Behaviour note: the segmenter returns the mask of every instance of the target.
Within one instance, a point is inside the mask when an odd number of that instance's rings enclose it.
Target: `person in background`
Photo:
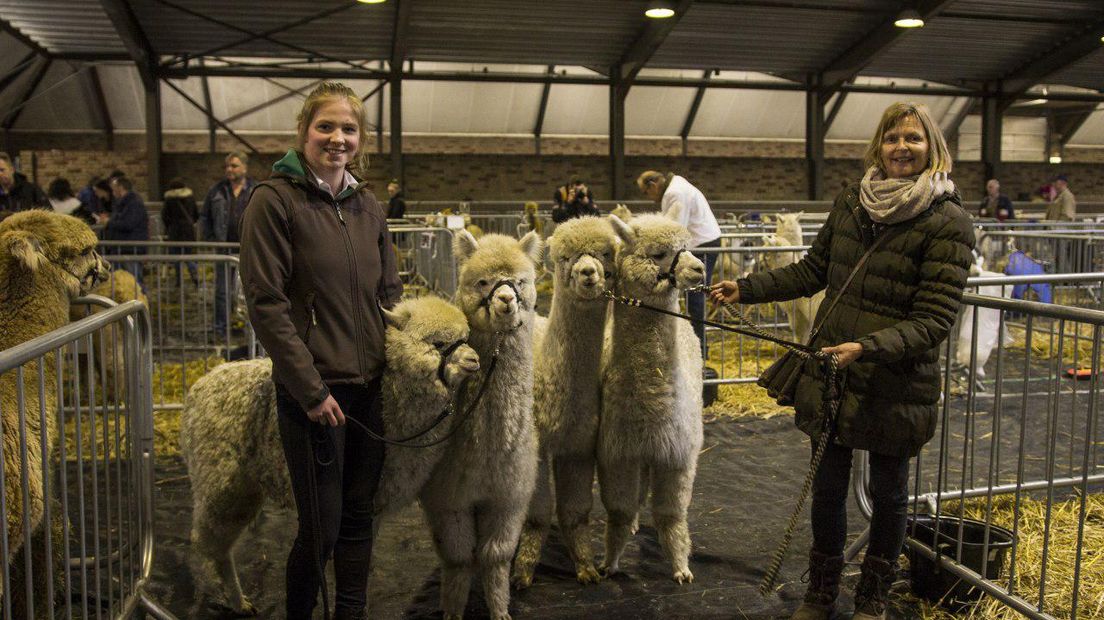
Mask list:
[[[386,219],[401,219],[405,217],[406,205],[401,188],[397,179],[392,179],[387,186],[387,191],[389,195],[389,200]]]
[[[69,181],[64,178],[56,178],[49,185],[47,191],[47,196],[52,209],[56,212],[68,215],[72,215],[81,205],[80,201],[75,196]]]
[[[93,192],[96,202],[96,208],[92,211],[99,221],[101,214],[108,214],[111,212],[113,200],[112,193],[111,184],[108,179],[97,179],[93,185]]]
[[[807,591],[792,620],[827,620],[835,614],[847,534],[847,502],[854,449],[870,452],[870,493],[872,500],[869,540],[855,592],[855,620],[884,620],[906,531],[908,504],[909,462],[935,434],[941,393],[940,346],[954,325],[973,256],[974,231],[949,174],[953,164],[943,133],[924,105],[897,102],[885,110],[865,154],[866,175],[838,196],[807,255],[795,264],[716,284],[711,294],[714,301],[749,304],[786,301],[828,289],[818,316],[818,334],[810,345],[835,356],[842,373],[842,393],[834,422],[824,420],[824,379],[805,370],[797,382],[795,397],[796,425],[817,443],[828,432],[827,445],[813,484],[810,520],[813,534]]]
[[[0,219],[13,213],[36,208],[43,209],[51,209],[49,200],[43,191],[35,184],[31,182],[22,174],[15,171],[13,162],[10,156],[4,152],[0,152]]]
[[[990,179],[986,185],[986,195],[981,201],[978,212],[978,216],[982,218],[994,218],[1000,221],[1014,219],[1014,215],[1012,203],[1010,199],[1000,191],[1000,182],[996,179]]]
[[[110,184],[113,200],[111,211],[97,216],[103,226],[102,237],[105,241],[149,241],[149,222],[148,213],[143,200],[133,189],[133,184],[129,178],[122,176],[111,179]],[[132,274],[140,287],[144,290],[142,263],[134,261],[123,261],[121,267]],[[118,247],[115,253],[123,255],[146,254],[145,248]]]
[[[272,359],[279,432],[298,513],[298,531],[286,564],[286,619],[310,619],[332,554],[336,588],[334,620],[368,619],[367,588],[374,533],[372,510],[383,462],[384,446],[358,427],[347,429],[346,417],[383,435],[381,380],[385,359],[382,307],[390,308],[401,299],[402,289],[382,207],[364,183],[352,173],[365,171],[368,162],[360,148],[368,143],[366,112],[361,98],[343,83],[323,82],[308,95],[297,118],[298,144],[273,166],[273,175],[254,190],[242,223],[241,266],[250,320],[262,345]]]
[[[1075,196],[1070,190],[1068,184],[1068,177],[1064,174],[1059,174],[1052,181],[1056,195],[1048,205],[1046,213],[1046,219],[1056,221],[1071,221],[1076,218],[1077,205]]]
[[[224,179],[215,184],[207,193],[201,215],[203,241],[239,243],[239,225],[251,193],[256,183],[248,174],[248,157],[244,152],[233,151],[224,158]],[[236,278],[236,269],[229,263],[216,264],[213,328],[216,334],[227,337],[230,326],[229,318],[234,312],[235,297],[230,289]]]
[[[706,266],[705,283],[711,283],[712,272],[717,258],[716,253],[693,252],[695,248],[714,248],[720,246],[721,230],[708,202],[702,192],[683,177],[671,173],[665,174],[649,170],[641,174],[636,181],[637,186],[648,198],[660,206],[661,213],[686,227],[691,235],[690,249]],[[700,320],[705,320],[705,294],[700,292],[688,292],[686,299],[687,311],[690,316]],[[708,350],[703,323],[695,322],[693,327],[700,341],[703,359],[708,359]]]
[[[589,215],[596,216],[600,214],[594,203],[593,197],[589,189],[583,181],[578,179],[573,182],[558,187],[554,193],[554,205],[552,211],[552,222],[560,223],[573,218]]]
[[[161,217],[166,239],[171,242],[196,242],[196,224],[198,217],[197,207],[193,192],[180,178],[174,178],[168,185],[168,189],[164,195]],[[197,265],[195,261],[185,261],[192,283],[198,286]],[[192,253],[192,249],[185,247],[168,247],[168,253],[180,255]],[[183,284],[181,262],[176,262],[175,267],[178,285]]]

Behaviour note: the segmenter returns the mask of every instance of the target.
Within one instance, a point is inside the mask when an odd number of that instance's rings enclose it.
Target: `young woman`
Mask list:
[[[841,192],[807,256],[796,264],[714,286],[712,299],[754,304],[808,296],[827,287],[826,310],[862,256],[880,235],[888,235],[857,273],[820,330],[814,345],[838,356],[839,367],[845,370],[844,391],[831,441],[815,478],[811,511],[813,546],[810,555],[810,583],[802,605],[792,617],[799,620],[827,620],[835,612],[846,532],[846,501],[853,449],[870,451],[872,512],[870,540],[855,593],[856,620],[884,619],[888,595],[905,535],[909,461],[934,434],[940,389],[939,346],[953,325],[967,277],[974,237],[969,219],[948,176],[952,163],[943,135],[924,106],[896,102],[885,111],[865,155],[866,172],[861,181]],[[804,375],[798,383],[795,408],[798,427],[815,438],[822,428],[820,379]]]
[[[384,326],[379,306],[390,307],[399,301],[402,291],[381,206],[352,173],[366,165],[359,148],[368,141],[363,103],[351,89],[339,83],[323,83],[310,94],[297,118],[298,145],[273,166],[273,177],[257,186],[246,208],[241,231],[241,271],[250,317],[256,334],[273,361],[279,428],[299,517],[299,530],[287,562],[287,619],[310,619],[329,557],[333,557],[336,580],[335,619],[367,618],[367,583],[373,538],[371,509],[383,459],[383,446],[358,428],[347,430],[347,416],[382,434],[380,379],[384,362]]]

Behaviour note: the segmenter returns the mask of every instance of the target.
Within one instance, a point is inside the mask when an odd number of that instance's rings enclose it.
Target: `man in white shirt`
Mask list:
[[[682,177],[671,173],[665,174],[649,170],[638,176],[636,183],[646,196],[660,206],[661,213],[686,227],[691,235],[690,249],[719,247],[721,231],[716,219],[703,193]],[[705,320],[705,293],[687,293],[687,309],[690,316]],[[693,252],[703,262],[706,270],[706,284],[710,282],[717,254]],[[694,329],[701,342],[703,359],[707,358],[708,347],[705,340],[704,325],[695,322]]]

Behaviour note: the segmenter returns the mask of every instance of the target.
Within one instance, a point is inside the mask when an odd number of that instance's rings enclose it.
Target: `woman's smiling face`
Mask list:
[[[910,115],[902,118],[882,135],[881,151],[882,165],[888,178],[900,178],[920,175],[928,167],[930,146],[926,132],[918,118]]]
[[[304,145],[304,152],[308,165],[319,175],[343,171],[357,153],[359,145],[359,125],[358,120],[350,104],[343,99],[334,99],[322,105],[311,120],[307,129]]]

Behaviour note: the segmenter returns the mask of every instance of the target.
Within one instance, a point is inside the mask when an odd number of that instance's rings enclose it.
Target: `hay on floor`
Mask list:
[[[1064,502],[1056,502],[1051,510],[1045,605],[1045,611],[1058,619],[1071,618],[1073,587],[1081,498],[1076,497]],[[1081,560],[1078,618],[1104,618],[1104,494],[1090,494],[1086,498],[1084,536]],[[1021,497],[1014,592],[1028,601],[1038,601],[1042,570],[1042,558],[1046,521],[1046,503]],[[954,614],[925,602],[919,602],[923,620],[947,620],[965,618],[971,620],[1011,620],[1023,617],[991,597],[983,596],[975,606],[962,613]],[[1012,530],[1016,499],[1011,495],[994,498],[991,523]],[[964,513],[966,517],[984,521],[986,514],[986,500],[967,501]],[[949,502],[943,505],[943,514],[958,516],[957,502]],[[1008,553],[1000,584],[1005,585],[1012,554]]]
[[[715,370],[723,378],[757,376],[781,354],[781,349],[765,341],[725,333],[723,342],[719,339],[711,340],[707,365]],[[779,406],[765,391],[754,383],[741,383],[718,385],[718,399],[703,412],[707,420],[722,418],[731,419],[750,417],[767,418],[782,414],[793,414],[792,408]]]

